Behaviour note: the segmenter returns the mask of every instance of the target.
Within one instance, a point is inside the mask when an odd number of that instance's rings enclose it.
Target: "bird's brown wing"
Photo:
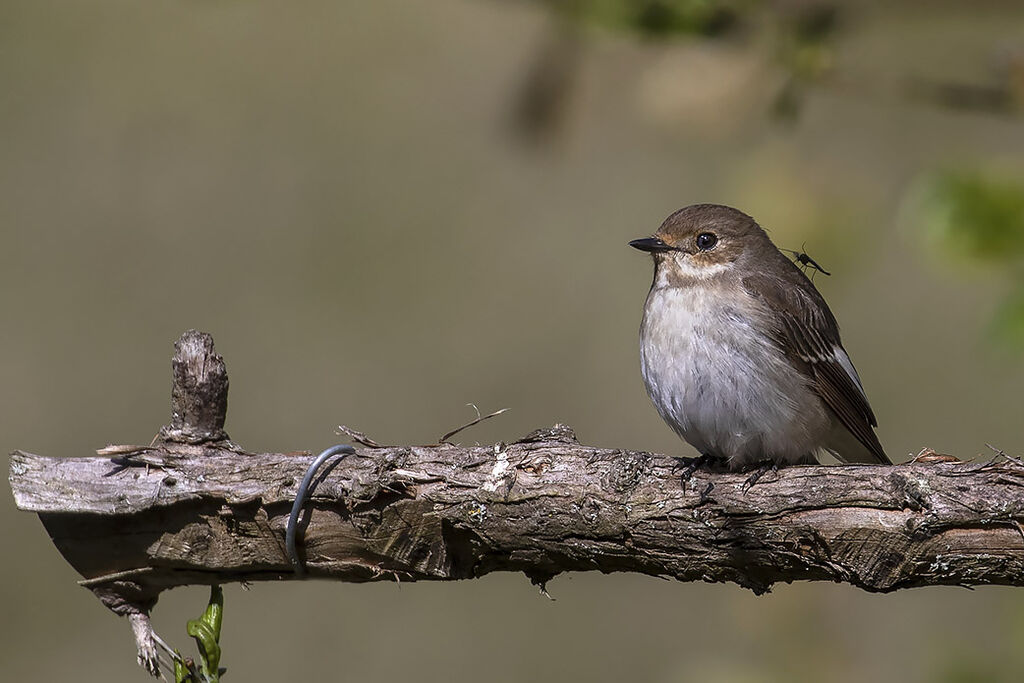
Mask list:
[[[806,277],[794,266],[795,279],[788,271],[785,278],[756,274],[743,278],[742,282],[748,293],[763,300],[774,311],[776,322],[772,333],[775,340],[797,367],[811,379],[811,386],[847,430],[863,445],[877,463],[891,463],[873,430],[877,423],[852,363],[842,346],[836,321],[824,300]]]

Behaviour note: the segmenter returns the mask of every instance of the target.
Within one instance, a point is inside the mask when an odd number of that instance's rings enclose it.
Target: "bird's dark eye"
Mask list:
[[[701,250],[708,250],[714,247],[717,243],[718,239],[716,235],[712,233],[700,233],[696,239],[696,246]]]

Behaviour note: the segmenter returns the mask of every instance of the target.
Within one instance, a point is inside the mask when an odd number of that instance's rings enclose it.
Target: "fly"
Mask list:
[[[792,254],[794,262],[799,263],[802,267],[805,273],[808,268],[822,273],[827,276],[832,274],[827,271],[804,251],[804,246],[802,246],[802,251],[798,251],[786,249],[781,250]],[[811,278],[813,281],[813,272]]]

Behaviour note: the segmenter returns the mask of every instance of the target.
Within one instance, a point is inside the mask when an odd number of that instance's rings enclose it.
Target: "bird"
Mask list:
[[[656,409],[667,424],[707,460],[735,471],[818,463],[817,455],[826,450],[843,463],[891,464],[873,428],[878,425],[857,372],[841,342],[837,320],[810,279],[774,245],[765,231],[752,217],[734,208],[715,204],[695,204],[672,213],[651,237],[632,240],[629,245],[654,257],[654,278],[645,302],[640,330],[640,358],[644,385]]]

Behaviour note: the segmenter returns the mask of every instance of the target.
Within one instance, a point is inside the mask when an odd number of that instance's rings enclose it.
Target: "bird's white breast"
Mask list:
[[[650,397],[663,418],[683,438],[701,452],[728,458],[735,467],[769,458],[780,463],[804,462],[820,444],[831,422],[819,398],[810,390],[806,378],[790,364],[776,345],[761,331],[763,311],[758,303],[738,286],[731,290],[717,282],[707,281],[684,287],[655,285],[648,296],[641,328],[641,357],[643,378]]]

